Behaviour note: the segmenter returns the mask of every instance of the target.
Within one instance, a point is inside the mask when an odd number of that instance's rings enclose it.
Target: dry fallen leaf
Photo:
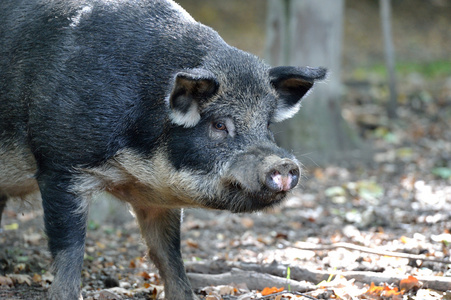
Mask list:
[[[195,241],[191,239],[188,239],[184,242],[191,248],[199,249],[197,248],[199,248],[199,244]]]
[[[149,283],[145,283],[144,282],[143,287],[147,289],[151,287],[151,284]]]
[[[285,289],[283,287],[281,288],[271,287],[273,288],[265,287],[261,292],[262,296],[265,296],[280,292],[281,292]]]
[[[129,264],[129,268],[136,268],[136,265],[135,260],[131,260]]]
[[[0,276],[0,286],[7,286],[12,287],[14,284],[11,278],[10,278],[6,276]]]
[[[45,282],[52,283],[54,279],[54,275],[48,271],[42,275],[42,281]]]
[[[408,278],[404,279],[401,280],[399,286],[401,290],[409,291],[414,289],[418,289],[421,288],[422,284],[418,281],[418,279],[413,276],[408,276]]]
[[[246,228],[249,229],[253,227],[254,226],[254,222],[253,219],[249,218],[243,218],[240,220],[242,225]]]
[[[144,278],[145,279],[150,279],[151,277],[149,273],[145,271],[143,271],[138,274],[138,275]]]
[[[14,272],[17,273],[18,273],[26,269],[27,265],[24,263],[19,263],[15,265],[14,268]]]
[[[36,273],[34,273],[33,278],[32,277],[33,282],[38,283],[42,281],[42,276]]]
[[[97,240],[96,245],[98,248],[99,249],[105,249],[106,247],[106,245],[105,244],[98,241]]]
[[[228,295],[232,295],[236,294],[238,290],[233,286],[227,285],[220,285],[216,286],[209,286],[202,289],[202,293],[203,292],[209,295],[214,295],[221,296]]]
[[[33,233],[29,234],[24,234],[23,237],[24,241],[29,244],[34,245],[38,245],[42,237],[43,236],[39,233]]]
[[[19,274],[7,274],[6,276],[10,278],[14,283],[23,284],[25,283],[30,286],[32,282],[32,280],[30,276],[29,275]]]
[[[403,295],[403,291],[399,291],[397,287],[392,288],[388,286],[377,286],[372,282],[370,287],[366,293],[364,294],[371,296],[380,296],[386,298],[392,299],[394,300],[400,298],[398,297]]]

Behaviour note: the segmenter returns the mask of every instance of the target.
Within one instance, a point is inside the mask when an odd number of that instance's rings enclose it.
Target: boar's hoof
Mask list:
[[[282,159],[275,164],[271,166],[270,170],[266,173],[265,180],[265,186],[270,190],[274,192],[288,191],[294,188],[297,184],[299,179],[300,171],[299,167],[296,163],[289,159]]]

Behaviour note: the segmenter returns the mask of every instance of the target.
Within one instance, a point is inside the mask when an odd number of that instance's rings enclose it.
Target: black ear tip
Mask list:
[[[274,67],[269,70],[269,74],[273,82],[276,82],[290,78],[296,78],[311,82],[317,80],[321,80],[326,78],[327,74],[327,69],[323,67],[314,68],[312,67],[305,67],[283,66]]]
[[[318,68],[312,67],[300,67],[296,69],[300,70],[298,71],[301,76],[307,79],[308,78],[312,80],[322,80],[326,78],[327,74],[327,69],[323,67],[316,67]]]
[[[316,74],[315,79],[318,80],[322,80],[326,78],[328,74],[328,72],[327,68],[321,67],[317,68],[316,69]]]

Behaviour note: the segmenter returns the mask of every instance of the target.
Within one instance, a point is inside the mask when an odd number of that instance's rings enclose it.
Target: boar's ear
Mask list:
[[[200,108],[201,104],[208,101],[218,92],[219,84],[215,76],[209,71],[202,69],[190,69],[177,73],[174,79],[172,90],[168,98],[168,103],[171,111],[170,114],[170,118],[173,123],[179,125],[186,127],[193,127],[200,121]]]
[[[270,81],[279,96],[277,108],[273,117],[273,121],[278,122],[290,118],[300,109],[301,103],[301,98],[310,90],[313,85],[315,80],[322,80],[326,75],[326,69],[322,68],[298,67],[292,67],[282,66],[271,68],[269,71]]]

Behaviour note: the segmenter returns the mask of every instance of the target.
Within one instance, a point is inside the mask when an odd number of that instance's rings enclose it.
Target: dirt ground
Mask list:
[[[356,164],[351,168],[336,166],[307,168],[298,189],[281,206],[269,211],[252,214],[232,214],[227,212],[198,210],[186,210],[182,227],[182,250],[190,278],[196,291],[203,299],[451,299],[450,243],[451,235],[451,77],[431,83],[418,84],[418,80],[402,82],[401,94],[407,100],[399,104],[399,120],[388,122],[382,107],[380,85],[370,83],[349,87],[344,104],[343,114],[375,151],[373,162],[368,166]],[[161,296],[162,284],[155,268],[145,257],[145,248],[135,222],[130,218],[120,224],[90,221],[86,245],[86,252],[82,277],[82,288],[84,299],[154,299]],[[3,216],[0,238],[0,299],[43,299],[52,278],[49,268],[51,262],[44,235],[41,210],[18,202],[9,204]],[[274,287],[278,288],[268,292],[263,289]]]

